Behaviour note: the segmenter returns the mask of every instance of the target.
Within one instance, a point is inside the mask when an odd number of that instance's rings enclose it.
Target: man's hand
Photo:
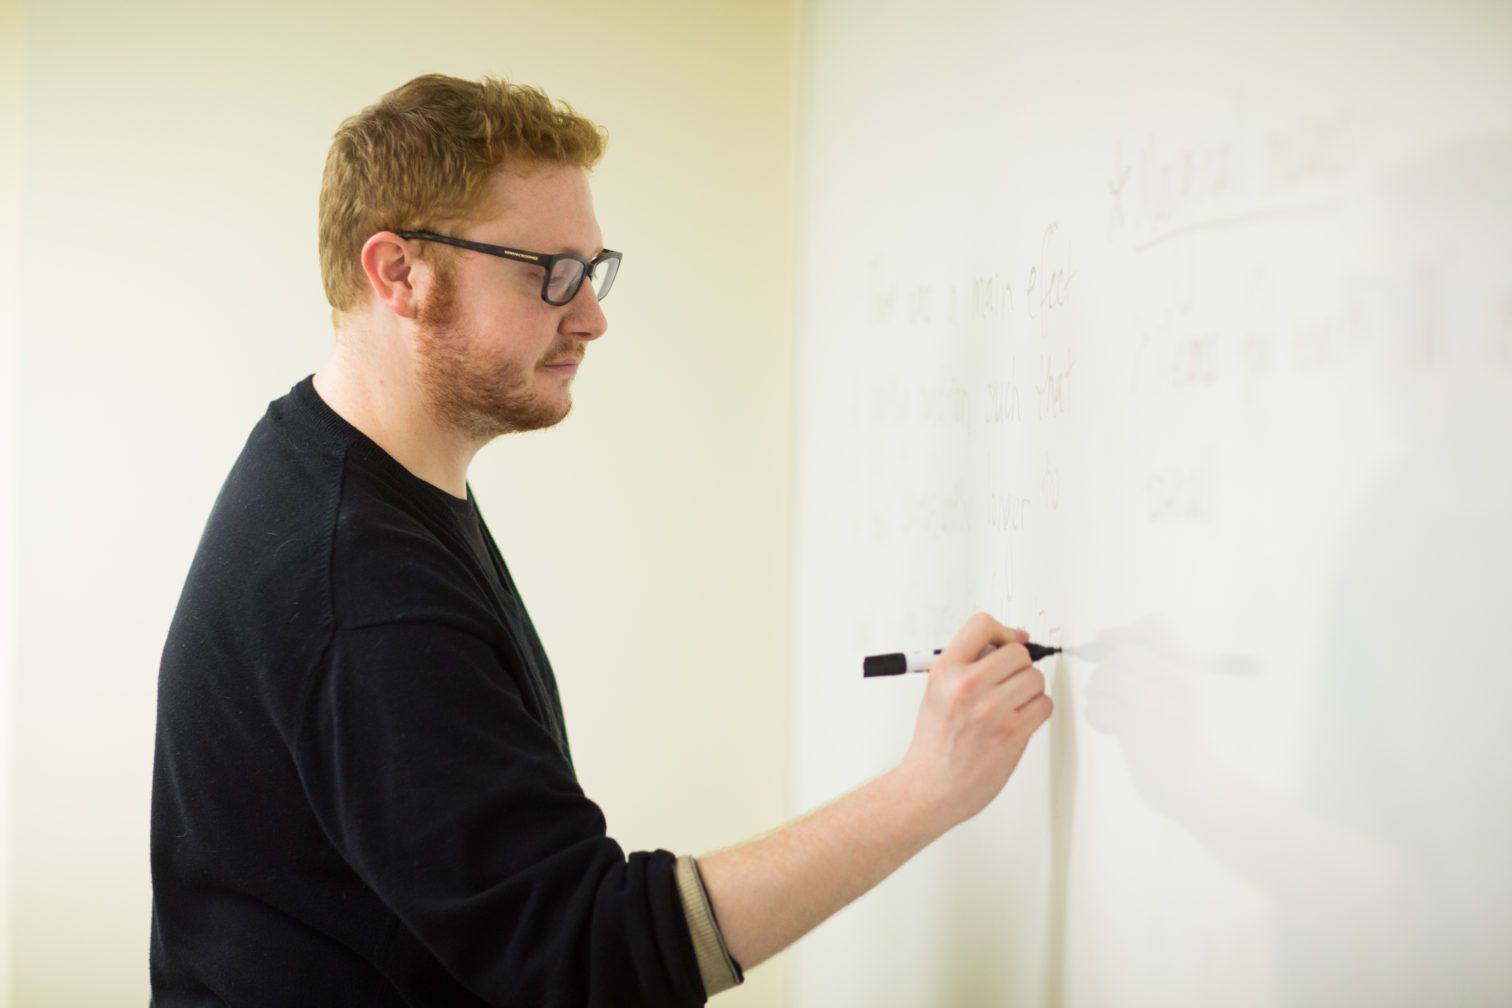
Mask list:
[[[747,970],[776,953],[873,886],[950,828],[975,814],[1001,790],[1034,731],[1051,715],[1042,675],[1029,663],[1024,634],[1005,627],[984,614],[971,618],[933,664],[911,747],[900,765],[828,805],[761,837],[697,859],[703,882],[731,956]],[[990,644],[997,649],[980,658]]]
[[[1028,641],[1027,632],[1007,628],[985,613],[979,613],[966,622],[931,667],[912,742],[898,771],[915,783],[919,795],[932,797],[932,811],[947,829],[977,814],[999,793],[1019,761],[1032,734],[1052,715],[1052,700],[1044,693],[1045,677],[1032,664],[1023,643]],[[990,645],[996,649],[983,655]]]

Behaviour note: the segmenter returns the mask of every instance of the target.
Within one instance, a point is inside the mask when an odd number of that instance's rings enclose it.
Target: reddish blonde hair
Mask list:
[[[481,207],[490,178],[502,167],[541,162],[593,168],[602,155],[607,137],[601,127],[577,115],[566,103],[556,104],[539,89],[488,77],[476,83],[434,73],[415,78],[339,125],[327,156],[319,200],[319,251],[323,283],[328,301],[336,312],[356,309],[369,285],[359,258],[366,240],[378,231],[423,230],[470,219]],[[424,254],[443,254],[446,246],[437,246]]]

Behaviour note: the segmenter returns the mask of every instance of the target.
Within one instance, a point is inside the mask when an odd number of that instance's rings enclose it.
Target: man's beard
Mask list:
[[[438,261],[433,284],[416,317],[417,327],[418,381],[443,424],[473,440],[486,441],[503,434],[551,427],[566,417],[571,409],[570,397],[565,405],[536,396],[532,391],[533,365],[516,360],[492,358],[476,348],[473,340],[456,325],[454,273],[449,263]]]

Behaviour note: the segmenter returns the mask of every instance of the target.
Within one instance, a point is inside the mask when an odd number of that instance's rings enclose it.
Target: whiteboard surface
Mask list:
[[[862,655],[942,646],[978,608],[1078,654],[1043,662],[1057,709],[997,801],[803,941],[792,954],[795,1006],[1512,1004],[1512,665],[1505,648],[1512,598],[1512,8],[1504,4],[1030,5],[968,2],[933,5],[814,0],[809,7],[798,393],[795,795],[807,809],[894,765],[907,747],[925,677],[862,681]]]

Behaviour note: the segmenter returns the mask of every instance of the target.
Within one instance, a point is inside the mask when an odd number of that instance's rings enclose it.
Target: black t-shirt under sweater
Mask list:
[[[271,406],[256,426],[213,506],[165,645],[160,673],[151,825],[153,890],[151,973],[156,1008],[200,1006],[696,1005],[706,1001],[668,851],[624,854],[575,780],[552,670],[512,580],[472,499],[460,500],[414,476],[323,403],[308,377]]]

